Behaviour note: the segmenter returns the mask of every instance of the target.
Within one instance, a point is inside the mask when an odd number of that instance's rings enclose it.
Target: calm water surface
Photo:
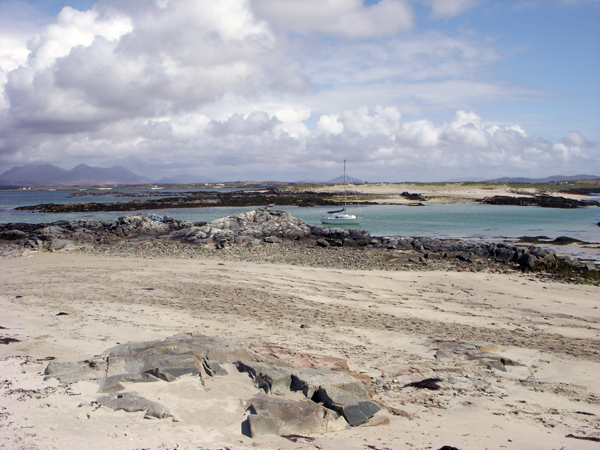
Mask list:
[[[350,212],[364,215],[363,224],[354,227],[370,231],[374,236],[423,236],[494,239],[527,236],[546,236],[553,238],[560,236],[568,236],[592,242],[600,242],[600,208],[556,209],[548,208],[470,204],[448,204],[444,205],[412,206],[386,205],[363,206]],[[33,223],[47,223],[64,220],[93,219],[97,220],[110,219],[134,213],[113,212],[56,214],[37,213],[26,211],[15,211],[14,207],[47,203],[62,204],[66,203],[131,201],[137,197],[95,196],[69,197],[74,191],[0,191],[0,223],[20,222]],[[225,216],[248,211],[255,208],[210,207],[147,211],[162,215],[169,215],[175,218],[197,222],[206,222]],[[320,218],[330,207],[279,207],[313,225],[320,224]],[[117,189],[121,192],[136,194],[149,191]],[[167,195],[176,191],[162,190],[160,194]]]

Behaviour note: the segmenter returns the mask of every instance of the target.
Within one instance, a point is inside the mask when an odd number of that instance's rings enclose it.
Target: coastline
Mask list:
[[[503,205],[538,206],[556,208],[573,208],[600,205],[581,189],[575,189],[572,193],[558,189],[542,189],[538,186],[514,188],[507,185],[498,185],[463,183],[430,183],[426,184],[396,183],[392,184],[381,183],[375,184],[349,185],[349,204],[356,203],[366,205],[407,205],[412,206],[450,204],[481,203]],[[312,185],[304,187],[275,187],[259,190],[239,190],[223,192],[215,191],[202,191],[170,193],[163,198],[156,198],[156,193],[135,193],[132,197],[150,197],[149,201],[140,199],[115,202],[97,202],[49,203],[20,206],[15,209],[50,213],[97,212],[117,211],[126,212],[146,210],[211,207],[234,207],[251,206],[256,207],[273,205],[284,206],[337,206],[343,197],[344,185]],[[74,198],[83,198],[87,194],[80,192],[72,194]],[[121,192],[116,192],[116,197],[127,197]],[[106,194],[88,193],[92,197]]]
[[[8,448],[146,449],[184,448],[248,450],[257,446],[268,449],[437,449],[447,446],[458,448],[595,448],[599,439],[600,393],[594,376],[600,369],[600,273],[595,265],[549,251],[545,243],[496,243],[426,238],[377,238],[364,231],[310,227],[286,212],[265,208],[201,225],[165,218],[158,221],[141,214],[111,221],[65,222],[48,226],[28,225],[1,232],[5,244],[0,261],[1,334],[0,365],[4,380],[0,384],[4,401],[0,415],[0,446]],[[382,408],[364,425],[322,433],[297,432],[251,436],[244,429],[261,384],[231,363],[222,364],[227,376],[183,374],[149,383],[120,382],[114,396],[133,393],[171,412],[160,420],[145,419],[145,411],[131,412],[110,409],[99,397],[109,378],[58,379],[47,375],[49,364],[66,364],[70,367],[96,367],[110,348],[123,344],[165,340],[180,334],[198,333],[261,351],[269,361],[282,354],[291,365],[298,360],[347,362],[348,370],[368,388],[370,401]],[[300,401],[304,396],[291,391],[283,401]],[[279,394],[262,397],[276,402]]]

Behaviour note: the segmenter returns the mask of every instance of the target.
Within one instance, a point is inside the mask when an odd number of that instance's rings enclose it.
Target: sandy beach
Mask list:
[[[258,262],[237,262],[217,258],[143,258],[63,252],[30,252],[20,257],[0,259],[0,298],[2,335],[19,341],[0,346],[1,399],[0,406],[0,449],[254,449],[437,449],[447,446],[463,449],[596,449],[600,435],[600,389],[596,379],[600,368],[600,292],[597,286],[561,283],[517,272],[343,270]],[[327,434],[285,438],[269,434],[252,438],[241,433],[246,401],[258,391],[250,377],[230,366],[229,377],[208,379],[204,387],[190,375],[171,382],[128,385],[127,389],[168,407],[176,420],[147,420],[142,412],[115,411],[97,404],[98,385],[94,380],[66,384],[42,375],[50,359],[81,362],[121,343],[164,339],[176,333],[198,332],[259,348],[275,345],[297,352],[315,353],[346,359],[352,371],[371,377],[375,400],[391,408],[376,415],[389,418],[389,425],[358,427]],[[501,357],[520,365],[506,365],[506,372],[462,358],[442,358],[438,350],[460,341],[487,343]],[[406,385],[429,376],[443,380],[440,390],[419,389]]]
[[[414,203],[414,201],[400,195],[405,192],[412,194],[421,194],[428,204],[441,204],[470,203],[482,200],[487,197],[499,196],[516,197],[526,197],[534,195],[544,194],[578,200],[589,200],[588,196],[571,193],[552,191],[540,192],[536,186],[521,187],[517,190],[505,184],[495,183],[467,183],[456,182],[452,183],[375,183],[348,185],[347,189],[351,194],[348,200],[352,200],[355,192],[358,198],[362,194],[374,196],[371,200],[379,204],[407,204]],[[311,186],[311,190],[318,192],[341,192],[344,188],[343,184],[337,185]]]

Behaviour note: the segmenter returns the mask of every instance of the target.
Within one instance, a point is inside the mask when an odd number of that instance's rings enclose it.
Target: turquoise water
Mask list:
[[[495,239],[528,236],[547,236],[551,238],[567,236],[593,242],[600,242],[600,208],[556,209],[548,208],[470,204],[447,204],[443,205],[412,206],[386,205],[361,206],[360,212],[364,217],[363,224],[353,227],[367,230],[376,236],[417,236]],[[18,222],[35,223],[47,223],[62,220],[94,219],[98,220],[114,218],[132,213],[119,212],[52,214],[15,211],[14,207],[44,203],[57,203],[129,201],[135,197],[119,197],[109,196],[68,198],[69,193],[78,191],[12,191],[0,193],[0,223]],[[225,216],[252,210],[253,207],[234,208],[230,207],[211,207],[147,211],[162,215],[169,215],[176,218],[196,222],[207,222]],[[330,207],[278,207],[314,226],[320,224],[320,219]],[[358,209],[350,212],[358,214]],[[129,191],[135,194],[142,191]]]

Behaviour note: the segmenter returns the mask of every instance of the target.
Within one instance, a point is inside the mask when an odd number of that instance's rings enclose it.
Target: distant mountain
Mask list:
[[[9,184],[14,185],[29,185],[38,187],[49,186],[101,185],[130,184],[146,184],[151,182],[150,179],[140,176],[129,170],[121,166],[116,166],[109,168],[94,167],[81,164],[70,170],[66,170],[49,164],[36,165],[32,164],[14,167],[0,175],[0,184],[5,185]]]
[[[544,178],[505,177],[490,180],[486,180],[489,182],[496,183],[514,183],[537,184],[549,183],[556,182],[565,181],[588,180],[600,180],[599,176],[584,174],[578,174],[580,175],[568,176],[557,175]]]
[[[207,183],[214,183],[218,180],[203,176],[199,176],[188,174],[181,174],[173,177],[166,177],[162,178],[155,183],[158,184],[184,184]]]
[[[343,175],[326,182],[328,184],[340,184],[344,182],[344,178]],[[346,178],[347,183],[354,184],[359,184],[363,183],[363,181],[356,178],[351,177],[347,175]]]

